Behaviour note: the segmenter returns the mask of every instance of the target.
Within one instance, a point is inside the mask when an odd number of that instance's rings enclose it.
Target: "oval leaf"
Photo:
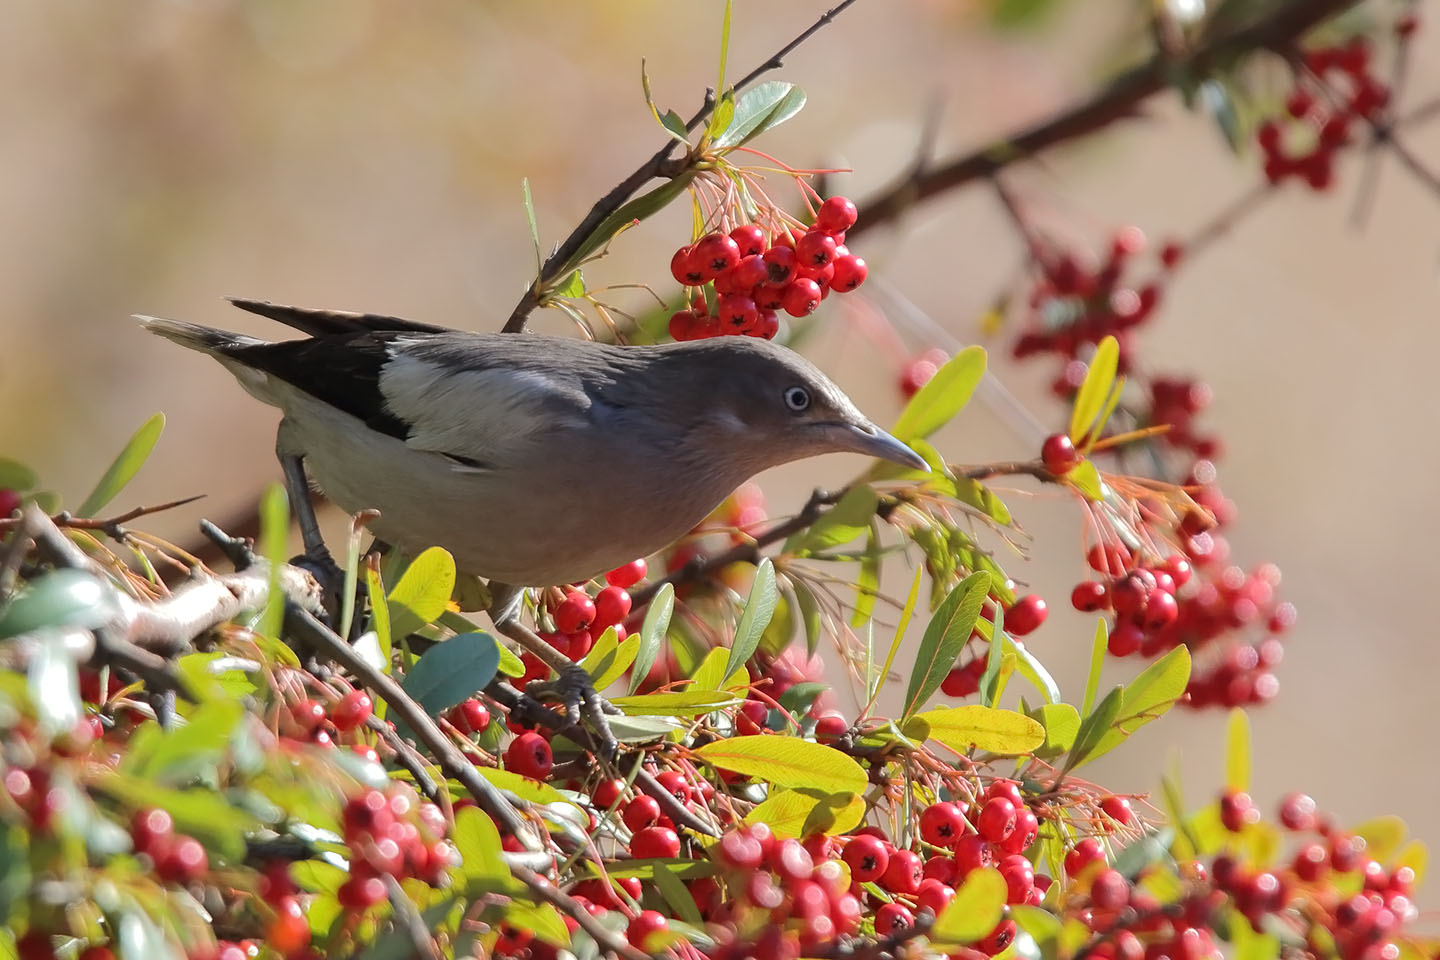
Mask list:
[[[978,345],[964,349],[950,358],[920,390],[911,398],[891,432],[898,439],[903,442],[928,436],[948,422],[964,408],[986,372],[986,351]]]
[[[1250,783],[1251,765],[1251,748],[1250,729],[1247,715],[1243,709],[1237,707],[1231,710],[1228,720],[1226,764],[1226,785],[1229,790],[1240,792],[1248,792]]]
[[[497,672],[500,656],[497,642],[491,635],[479,631],[452,637],[434,646],[422,655],[404,677],[401,687],[432,717],[453,707],[472,696],[492,680]]]
[[[802,109],[806,101],[805,92],[793,84],[779,81],[769,81],[757,85],[744,92],[735,102],[733,116],[724,131],[714,142],[717,148],[736,147],[791,118]]]
[[[1182,645],[1176,648],[1149,667],[1124,688],[1120,706],[1107,733],[1101,738],[1087,759],[1098,757],[1122,742],[1142,726],[1164,715],[1184,693],[1190,674],[1191,660],[1188,648]]]
[[[1119,352],[1117,339],[1107,335],[1099,344],[1089,364],[1086,377],[1076,396],[1068,435],[1077,445],[1081,443],[1095,422],[1111,392],[1117,369]]]
[[[121,492],[145,463],[159,439],[165,424],[164,413],[157,413],[150,418],[138,429],[106,471],[94,489],[77,510],[78,516],[93,517]]]
[[[0,457],[0,489],[8,489],[22,492],[34,488],[39,482],[38,477],[32,469],[16,461]]]
[[[983,571],[976,571],[955,587],[941,603],[927,627],[918,652],[904,703],[903,717],[910,717],[933,694],[953,665],[969,638],[990,586],[990,575]]]
[[[862,793],[868,784],[867,774],[853,758],[833,748],[787,736],[755,735],[729,738],[712,742],[694,751],[694,755],[714,766],[761,779],[781,787],[812,789],[828,793]]]
[[[610,702],[629,716],[697,716],[711,713],[738,704],[741,700],[732,694],[710,690],[678,691],[612,698]]]
[[[388,604],[392,637],[404,637],[433,622],[445,611],[455,587],[456,569],[452,556],[441,547],[431,547],[424,551],[409,565],[388,597]]]
[[[674,589],[672,584],[664,583],[652,599],[639,632],[640,642],[631,671],[629,692],[633,694],[648,675],[656,660],[669,627],[674,605]]]
[[[750,658],[757,648],[764,632],[774,614],[778,599],[778,594],[773,566],[769,558],[763,558],[758,565],[745,608],[739,620],[721,681],[721,685],[738,671]]]
[[[879,505],[879,495],[869,484],[857,484],[849,489],[836,504],[807,529],[796,534],[785,544],[784,552],[806,554],[847,544],[857,539],[868,530]]]
[[[1005,880],[999,872],[992,868],[979,868],[971,871],[957,891],[953,900],[942,910],[932,926],[929,937],[933,943],[964,945],[980,939],[989,934],[999,922],[1006,902],[1007,888]]]
[[[1035,750],[1045,742],[1045,727],[1035,719],[1016,712],[979,705],[969,705],[924,712],[911,718],[904,726],[905,735],[916,739],[933,739],[962,754],[974,748],[997,754],[1024,754]]]
[[[746,824],[766,823],[779,838],[801,838],[817,834],[836,835],[846,833],[858,826],[863,819],[866,807],[863,798],[855,794],[827,794],[817,791],[777,790],[743,818]]]

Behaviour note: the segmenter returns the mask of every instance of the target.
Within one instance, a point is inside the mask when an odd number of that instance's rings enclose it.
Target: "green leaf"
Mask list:
[[[1089,759],[1094,753],[1099,742],[1110,729],[1121,708],[1124,691],[1124,687],[1116,686],[1095,707],[1093,711],[1086,715],[1077,734],[1064,769],[1069,770]]]
[[[614,238],[621,230],[629,227],[632,223],[645,220],[667,206],[673,200],[685,192],[698,171],[688,168],[654,189],[628,202],[604,220],[585,240],[570,259],[556,271],[556,277],[565,277]]]
[[[935,944],[964,945],[978,940],[988,935],[1000,921],[1007,897],[1007,885],[999,870],[983,867],[971,871],[957,890],[954,898],[937,916],[929,934],[930,941]]]
[[[9,489],[19,492],[23,492],[31,489],[38,485],[39,480],[37,475],[31,468],[11,459],[0,457],[0,489]]]
[[[631,673],[629,692],[633,694],[648,675],[657,659],[670,624],[674,606],[674,586],[665,582],[651,600],[639,632],[640,641]]]
[[[991,21],[995,26],[1008,29],[1022,29],[1035,27],[1057,7],[1056,0],[992,0]]]
[[[719,57],[718,78],[715,91],[726,91],[726,72],[728,57],[728,49],[730,40],[732,12],[732,0],[726,0],[723,13],[721,32],[721,43]]]
[[[777,702],[784,709],[798,718],[807,713],[821,694],[832,688],[832,683],[808,681],[794,684],[777,698]]]
[[[672,716],[676,717],[705,715],[739,703],[741,699],[725,691],[705,690],[689,690],[676,692],[665,692],[613,698],[609,701],[629,716]]]
[[[982,571],[977,571],[958,584],[942,602],[927,627],[918,652],[905,699],[902,717],[907,718],[914,714],[933,693],[953,666],[960,652],[968,641],[990,586],[990,575]]]
[[[608,719],[611,731],[619,743],[644,743],[667,737],[679,727],[679,722],[670,718],[649,716],[643,717],[616,716]]]
[[[552,290],[554,296],[573,299],[583,297],[587,293],[581,269],[576,269],[570,273],[566,280]]]
[[[94,489],[75,512],[83,517],[93,517],[117,496],[143,466],[159,439],[165,424],[164,413],[157,413],[150,418],[136,431],[116,458],[107,469]]]
[[[716,147],[726,149],[736,147],[788,120],[802,109],[806,101],[805,93],[793,84],[777,81],[767,81],[750,88],[740,95],[736,101],[734,117],[724,133],[717,137],[714,142]]]
[[[1080,713],[1085,716],[1089,715],[1099,688],[1104,660],[1108,646],[1108,627],[1107,622],[1103,617],[1098,620],[1095,637],[1093,642],[1085,694]]]
[[[923,567],[917,567],[914,579],[883,666],[879,673],[875,676],[875,687],[868,692],[869,701],[872,706],[879,687],[889,675],[903,638],[908,629],[918,598],[920,585],[923,574]]]
[[[662,126],[675,139],[681,143],[688,144],[689,134],[684,121],[674,109],[668,111],[663,115],[658,115]]]
[[[104,773],[95,781],[94,788],[118,800],[131,811],[150,806],[166,810],[171,816],[178,832],[196,837],[208,848],[221,852],[226,858],[236,862],[243,860],[246,848],[245,834],[257,830],[260,824],[253,814],[231,805],[224,795],[207,789],[170,789],[140,778],[113,773]]]
[[[497,768],[476,766],[477,771],[482,777],[501,790],[506,791],[525,801],[541,804],[567,803],[574,805],[572,801],[549,784],[524,777],[512,771]]]
[[[711,690],[736,690],[748,687],[750,683],[749,671],[743,667],[734,677],[727,681],[722,681],[725,665],[728,660],[730,652],[727,648],[717,647],[710,650],[692,674],[692,689]]]
[[[948,360],[924,386],[910,399],[891,432],[901,442],[929,436],[956,416],[966,405],[986,372],[986,351],[978,345],[960,351]]]
[[[1251,738],[1248,718],[1243,708],[1235,707],[1230,712],[1227,725],[1226,784],[1229,790],[1239,792],[1248,792],[1251,778]]]
[[[852,628],[862,627],[871,619],[879,590],[879,577],[881,557],[877,534],[873,524],[867,536],[866,550],[861,558],[855,586],[857,593],[854,609],[850,623]]]
[[[259,543],[260,552],[269,565],[268,589],[265,607],[256,630],[265,637],[278,638],[283,621],[285,597],[281,588],[281,575],[288,551],[289,511],[288,498],[284,487],[279,484],[270,484],[262,495],[259,507],[260,530]]]
[[[997,523],[1006,526],[1012,523],[1012,516],[1006,505],[992,491],[977,480],[965,477],[957,477],[952,480],[955,498],[961,502],[973,507]]]
[[[1097,468],[1092,461],[1085,459],[1063,476],[1064,481],[1073,487],[1089,500],[1093,502],[1097,502],[1104,499],[1105,486]]]
[[[1007,634],[1001,634],[1005,651],[1014,655],[1017,661],[1017,669],[1044,697],[1047,703],[1056,703],[1061,699],[1058,685],[1045,667],[1027,648],[1018,644]]]
[[[734,737],[714,741],[695,750],[693,755],[713,766],[765,780],[779,787],[814,789],[829,793],[862,793],[868,784],[868,775],[853,758],[830,747],[788,736],[755,735]]]
[[[979,705],[968,705],[957,707],[936,709],[915,715],[904,723],[903,733],[914,740],[935,740],[963,755],[973,748],[997,754],[1016,755],[1029,753],[1042,745],[1046,738],[1045,727],[1038,721],[1021,713]]]
[[[500,657],[498,641],[490,634],[478,631],[454,636],[428,649],[413,665],[403,678],[402,687],[431,717],[436,716],[468,699],[484,688],[496,675]]]
[[[536,261],[537,277],[543,269],[543,254],[531,189],[528,178],[522,178],[523,201]],[[647,101],[648,99],[648,80],[647,82]]]
[[[392,637],[405,637],[434,622],[446,609],[455,587],[456,569],[453,558],[444,548],[432,547],[422,552],[410,563],[389,595],[387,603]]]
[[[0,609],[0,639],[51,627],[70,627],[89,629],[101,626],[119,616],[120,608],[114,588],[106,582],[86,571],[75,569],[58,569],[36,575]]]
[[[746,824],[766,823],[779,838],[802,838],[816,834],[837,835],[846,833],[858,826],[863,819],[866,808],[864,798],[852,793],[828,794],[818,790],[773,790],[768,798],[745,815]]]
[[[792,579],[792,587],[796,603],[805,631],[807,657],[813,657],[817,651],[821,632],[821,611],[814,595],[808,585],[800,581]]]
[[[497,827],[490,817],[476,807],[466,807],[456,812],[453,839],[461,860],[460,870],[468,885],[477,888],[474,892],[485,892],[496,889],[503,889],[511,883],[510,871],[503,858],[501,840]]]
[[[142,744],[139,737],[132,739],[130,750],[119,769],[142,780],[154,781],[163,785],[186,785],[198,775],[221,762],[244,717],[244,705],[237,701],[211,701],[197,707],[183,724],[146,738]]]
[[[707,129],[707,134],[713,138],[720,135],[727,128],[733,120],[735,112],[735,103],[732,91],[726,91],[716,106]]]
[[[1079,714],[1072,705],[1065,703],[1051,703],[1042,706],[1031,714],[1041,722],[1045,730],[1045,743],[1034,751],[1037,756],[1043,759],[1061,755],[1071,749],[1078,733],[1081,723]]]
[[[849,489],[836,504],[806,529],[796,533],[786,543],[782,551],[803,556],[851,543],[869,529],[879,505],[879,495],[869,484],[856,484]]]
[[[638,634],[620,641],[617,630],[612,627],[605,630],[580,665],[590,674],[597,690],[604,690],[624,673],[633,663],[641,642]]]
[[[1090,431],[1110,394],[1116,375],[1119,353],[1118,341],[1112,336],[1106,336],[1099,344],[1089,364],[1085,379],[1076,395],[1068,434],[1075,444],[1079,448]]]
[[[653,879],[656,888],[665,902],[680,919],[698,926],[703,926],[704,920],[689,890],[677,875],[661,863],[657,863],[654,870]]]
[[[1018,927],[1034,939],[1042,957],[1054,957],[1058,953],[1056,946],[1062,927],[1061,920],[1043,907],[1016,904],[1010,906],[1011,917],[1016,921]]]
[[[729,656],[721,680],[721,685],[738,671],[740,667],[747,663],[758,647],[760,640],[774,613],[778,599],[774,570],[770,558],[762,558],[757,567],[747,602],[737,625]]]
[[[380,571],[367,564],[365,571],[367,594],[369,600],[371,613],[371,629],[375,632],[385,671],[389,674],[393,641],[388,602],[385,597]]]
[[[979,691],[983,702],[994,707],[998,702],[1001,691],[1001,677],[1006,651],[1004,642],[996,642],[996,638],[1004,639],[1005,635],[1003,629],[1005,608],[1003,604],[995,605],[990,632],[991,641],[987,653],[986,667],[979,681]]]
[[[1122,703],[1110,729],[1095,746],[1087,760],[1100,756],[1125,740],[1140,727],[1158,718],[1168,711],[1185,691],[1191,668],[1189,649],[1183,645],[1176,648],[1149,667],[1124,688]]]

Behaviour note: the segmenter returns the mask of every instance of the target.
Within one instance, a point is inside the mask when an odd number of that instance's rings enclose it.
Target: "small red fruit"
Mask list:
[[[651,826],[637,832],[631,837],[630,852],[634,857],[643,859],[658,858],[674,858],[680,854],[680,840],[675,831],[667,827]]]
[[[986,801],[977,818],[976,827],[979,834],[991,843],[1001,843],[1016,829],[1017,807],[1009,798],[997,796]]]
[[[1115,910],[1125,906],[1129,899],[1130,887],[1128,880],[1117,870],[1107,869],[1094,878],[1091,888],[1091,900],[1096,907],[1108,910]]]
[[[829,198],[822,203],[816,214],[815,228],[829,234],[838,234],[849,230],[858,220],[858,211],[856,205],[846,197],[835,196]]]
[[[853,291],[863,284],[868,277],[868,265],[864,259],[853,254],[837,255],[833,263],[834,270],[830,282],[831,289],[841,293]]]
[[[637,949],[647,952],[658,952],[661,942],[661,934],[669,929],[668,919],[657,911],[648,909],[642,911],[629,922],[626,932],[627,941]]]
[[[505,762],[506,768],[525,777],[537,780],[545,780],[553,766],[553,754],[549,743],[540,734],[533,732],[525,732],[515,738],[505,753]]]
[[[641,558],[616,568],[606,573],[605,577],[607,584],[628,590],[645,578],[647,571],[647,564],[645,559]]]
[[[1070,437],[1065,433],[1056,433],[1046,437],[1042,445],[1041,458],[1046,470],[1057,476],[1062,476],[1079,464],[1081,458]]]
[[[1004,620],[1004,629],[1013,636],[1026,636],[1039,627],[1048,616],[1048,606],[1040,595],[1031,594],[1019,598],[1006,612]]]
[[[353,690],[348,693],[336,704],[331,713],[331,721],[340,732],[347,732],[365,723],[373,713],[373,701],[364,690]]]
[[[863,883],[875,880],[885,874],[890,860],[889,850],[884,842],[875,837],[867,835],[859,835],[852,838],[843,849],[841,857],[850,868],[852,877],[855,881]]]
[[[1133,822],[1134,816],[1130,802],[1127,798],[1118,796],[1107,796],[1100,801],[1100,808],[1104,814],[1122,826],[1128,826]]]
[[[890,856],[888,865],[881,880],[881,885],[890,892],[900,894],[913,894],[918,891],[920,885],[924,878],[924,861],[919,855],[909,850],[895,850]]]
[[[801,277],[787,282],[782,295],[782,307],[790,316],[798,318],[806,316],[814,312],[822,298],[822,290],[814,280]]]

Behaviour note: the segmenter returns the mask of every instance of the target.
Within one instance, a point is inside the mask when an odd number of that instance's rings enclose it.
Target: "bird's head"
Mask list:
[[[801,355],[765,340],[731,336],[666,346],[674,373],[685,380],[671,396],[686,396],[687,416],[696,426],[699,440],[739,453],[755,471],[806,457],[833,452],[852,452],[883,459],[915,469],[928,470],[925,461],[913,450],[865,417],[835,383]]]

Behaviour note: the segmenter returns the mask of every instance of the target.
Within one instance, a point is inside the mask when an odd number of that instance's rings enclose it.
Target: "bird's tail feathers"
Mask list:
[[[184,322],[144,315],[136,315],[135,319],[150,332],[190,349],[214,355],[221,354],[238,347],[260,345],[266,342],[255,338],[222,330]]]

